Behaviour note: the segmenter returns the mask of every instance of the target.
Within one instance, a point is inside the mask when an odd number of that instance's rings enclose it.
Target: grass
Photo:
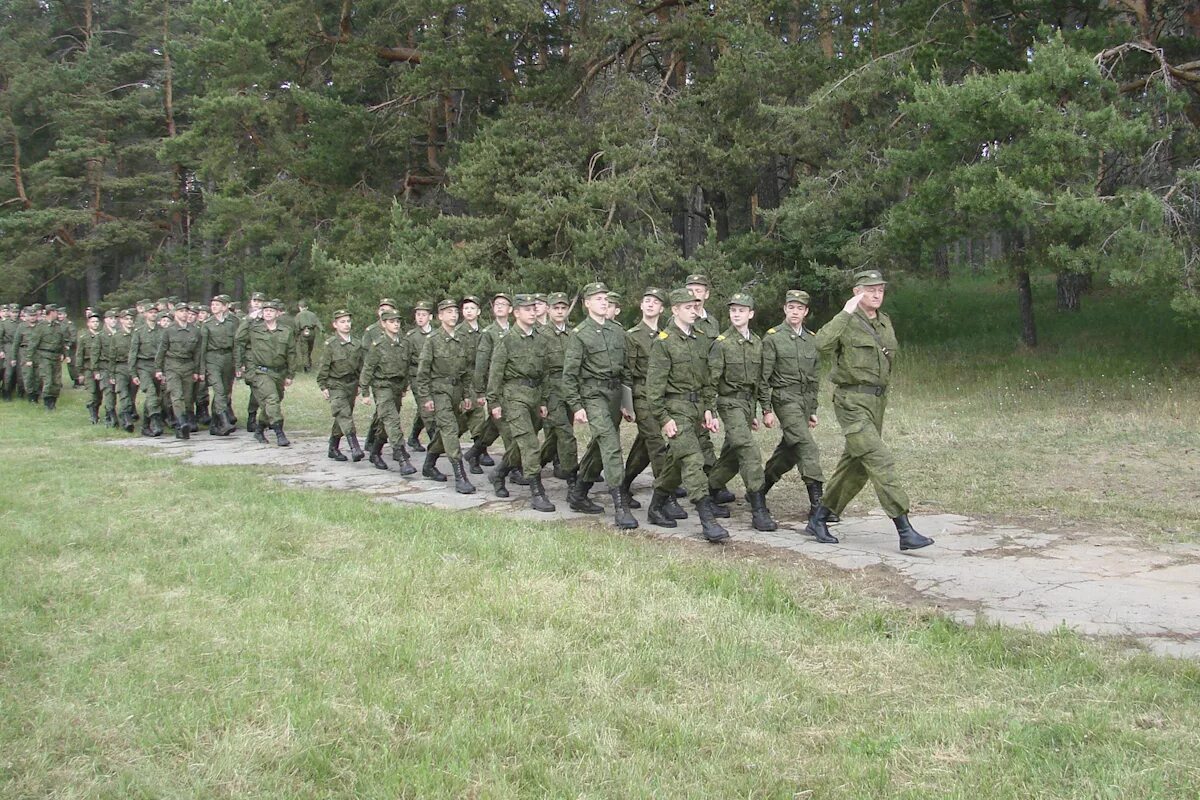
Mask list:
[[[746,561],[716,551],[594,531],[379,504],[352,493],[290,489],[246,468],[192,468],[101,443],[106,432],[84,424],[78,396],[68,396],[55,416],[21,405],[1,408],[0,557],[0,797],[81,797],[516,797],[1169,798],[1200,795],[1200,666],[1134,653],[1065,633],[1046,636],[988,626],[964,628],[935,613],[890,606],[811,566]],[[318,427],[311,386],[301,386],[292,400],[298,427]]]

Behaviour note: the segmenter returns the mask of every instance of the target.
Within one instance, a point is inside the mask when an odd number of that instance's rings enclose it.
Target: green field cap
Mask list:
[[[339,319],[343,317],[353,317],[350,311],[346,309],[337,309],[332,312],[331,320],[335,320]]]
[[[561,304],[566,305],[570,305],[570,300],[568,296],[565,292],[552,292],[547,295],[547,303],[550,305],[557,305]]]
[[[657,287],[647,287],[643,293],[643,298],[648,296],[656,298],[665,305],[668,300],[668,293],[664,289]]]
[[[447,308],[458,308],[458,301],[451,298],[446,298],[437,303],[437,311],[439,312]]]
[[[676,288],[670,292],[669,298],[672,305],[676,305],[696,301],[691,292],[686,288]]]
[[[398,305],[394,299],[385,297],[380,300],[378,304],[378,307],[390,306],[393,309],[398,307]]]
[[[703,274],[690,274],[685,280],[685,285],[702,285],[706,287],[711,287],[711,284],[707,276]]]
[[[400,320],[400,314],[394,310],[388,310],[381,313],[380,316],[381,321]],[[338,317],[335,314],[335,319]]]
[[[786,292],[785,299],[785,305],[788,303],[799,303],[808,306],[810,303],[810,296],[806,291],[792,289]]]
[[[536,305],[537,300],[534,294],[517,294],[514,301],[514,305],[520,307],[528,307]]]
[[[462,298],[461,304],[465,304],[468,303],[472,303],[479,307],[482,307],[481,299],[477,296],[473,295],[467,295]]]
[[[492,301],[493,305],[496,301],[496,300],[503,299],[507,301],[511,304],[512,302],[512,297],[508,293],[502,292],[498,292],[493,296]]]
[[[231,302],[231,297],[226,294],[220,294],[212,297],[212,302],[218,302],[228,306]]]
[[[734,294],[729,300],[727,305],[734,305],[743,306],[753,310],[755,306],[753,297],[749,293],[740,292]]]
[[[426,300],[421,300],[413,305],[413,311],[420,311],[433,312],[435,307],[432,301]],[[440,309],[440,302],[439,304],[439,311]]]
[[[598,294],[607,294],[609,290],[605,283],[601,282],[594,282],[588,284],[584,287],[582,295],[586,298]]]
[[[250,299],[252,301],[266,302],[267,299],[264,293],[260,292],[255,292],[251,294]]]
[[[887,283],[879,270],[865,270],[854,274],[855,286],[865,286],[884,285]]]

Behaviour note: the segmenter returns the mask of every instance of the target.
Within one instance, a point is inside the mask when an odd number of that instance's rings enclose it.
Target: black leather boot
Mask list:
[[[174,431],[174,438],[178,440],[188,439],[190,438],[190,434],[186,426],[181,424],[175,426]]]
[[[710,497],[705,496],[696,501],[697,512],[702,526],[702,534],[707,541],[715,543],[724,542],[730,538],[728,531],[716,521],[713,511],[715,505]]]
[[[418,436],[423,427],[423,422],[419,416],[414,420],[407,443],[410,448],[415,452],[425,452],[426,448],[420,443]]]
[[[393,459],[398,463],[401,476],[411,475],[416,473],[416,468],[412,465],[409,454],[402,444],[393,447]]]
[[[358,440],[356,433],[349,433],[346,438],[350,451],[350,457],[352,462],[356,463],[364,459],[365,454]]]
[[[489,455],[485,446],[480,448],[479,462],[481,466],[488,467],[495,466],[495,460]]]
[[[540,474],[531,478],[529,482],[531,494],[531,508],[536,511],[549,513],[556,511],[556,506],[550,501],[546,495]]]
[[[810,517],[806,529],[806,533],[812,536],[820,543],[838,543],[839,540],[829,532],[827,525],[827,521],[830,509],[820,503]]]
[[[657,490],[655,490],[652,495],[651,501],[647,511],[647,519],[649,523],[660,527],[669,528],[673,528],[677,527],[677,522],[673,517],[666,513],[664,506],[670,496],[668,493]]]
[[[506,498],[510,496],[509,492],[506,485],[506,478],[511,468],[507,467],[504,463],[494,468],[490,479],[495,493],[497,497]]]
[[[623,530],[630,530],[638,528],[638,521],[633,517],[625,500],[625,496],[620,487],[621,486],[610,488],[610,496],[612,497],[614,505],[614,522],[617,528]]]
[[[643,505],[632,496],[631,486],[629,482],[625,482],[620,485],[627,504],[630,509],[640,509]]]
[[[248,421],[247,426],[249,429],[253,423],[253,436],[256,441],[263,444],[267,444],[265,430],[262,426],[258,425],[256,421]]]
[[[190,433],[195,433],[199,431],[199,424],[196,415],[193,413],[189,413],[185,415],[185,421]]]
[[[818,481],[806,481],[806,489],[810,502],[809,517],[811,518],[816,508],[821,502],[823,495],[823,483]],[[825,524],[833,524],[841,522],[841,518],[831,510],[827,509],[827,516],[825,520]]]
[[[477,445],[472,444],[463,455],[463,460],[467,463],[470,474],[484,474],[479,460],[480,452]]]
[[[923,548],[934,543],[933,539],[922,535],[913,528],[906,514],[893,518],[899,537],[900,550],[905,551]]]
[[[212,424],[213,416],[210,411],[210,406],[206,403],[198,407],[200,412],[197,418],[197,423],[200,425],[208,425]]]
[[[290,442],[285,435],[283,427],[284,423],[281,419],[280,421],[271,426],[275,433],[277,446],[282,447],[286,447],[290,446]]]
[[[233,413],[232,408],[227,408],[222,414],[225,426],[221,435],[228,436],[236,430],[236,426],[237,420]]]
[[[673,494],[668,494],[665,501],[662,506],[662,511],[673,520],[680,520],[688,518],[688,514],[682,507],[675,498]]]
[[[56,397],[46,396],[43,399],[44,407],[48,410],[53,411],[56,407]]]
[[[766,532],[778,530],[778,524],[772,517],[765,503],[765,495],[760,491],[758,492],[747,492],[746,498],[751,507],[752,521],[752,527],[756,530]]]
[[[132,415],[127,412],[121,412],[119,415],[120,426],[128,433],[132,433],[135,427]]]
[[[715,518],[728,518],[731,516],[731,512],[725,506],[718,504],[714,497],[712,495],[712,489],[707,496],[712,505],[712,513]]]
[[[370,463],[380,470],[388,470],[389,468],[386,462],[382,456],[383,442],[376,440],[371,444],[369,456]]]
[[[523,486],[529,486],[529,481],[525,477],[523,473],[520,469],[514,467],[511,471],[508,478],[514,485]]]
[[[94,425],[99,423],[99,415],[97,407],[90,404],[87,407],[89,413],[89,417],[90,423]]]
[[[710,486],[709,491],[709,496],[712,500],[714,504],[726,504],[734,502],[736,497],[731,491],[723,487],[714,488]]]
[[[594,483],[577,479],[572,485],[567,495],[568,504],[571,509],[581,513],[594,514],[603,513],[603,507],[590,500],[588,494]]]
[[[425,477],[440,482],[444,482],[447,480],[446,475],[437,469],[436,464],[437,456],[427,452],[421,473]]]
[[[152,436],[157,437],[162,436],[165,431],[163,424],[162,413],[155,413],[150,415],[150,421],[149,423]]]
[[[226,436],[231,432],[227,423],[226,418],[224,413],[218,413],[212,416],[209,425],[209,434],[213,436]]]
[[[340,462],[346,462],[350,459],[340,451],[339,446],[342,439],[342,435],[331,435],[329,439],[329,444],[327,454],[328,458]]]
[[[455,492],[462,494],[470,494],[475,493],[476,488],[468,479],[464,462],[461,458],[450,462],[455,479]]]

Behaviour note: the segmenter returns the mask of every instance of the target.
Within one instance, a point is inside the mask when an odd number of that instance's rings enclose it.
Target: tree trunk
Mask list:
[[[1035,322],[1032,291],[1029,270],[1023,266],[1017,270],[1017,284],[1022,342],[1027,346],[1032,348],[1037,346],[1038,342]]]
[[[933,258],[933,274],[938,280],[948,281],[950,277],[950,270],[948,249],[946,245],[940,245],[934,249]]]
[[[85,283],[87,304],[95,308],[99,306],[102,294],[101,289],[102,266],[98,255],[91,255],[85,269]]]
[[[683,200],[682,209],[675,216],[676,233],[680,236],[681,252],[684,258],[691,258],[707,236],[707,216],[705,212],[704,197],[704,192],[702,187],[696,184]]]
[[[1059,272],[1056,280],[1057,296],[1057,310],[1062,311],[1079,311],[1081,307],[1081,296],[1091,288],[1091,273]]]

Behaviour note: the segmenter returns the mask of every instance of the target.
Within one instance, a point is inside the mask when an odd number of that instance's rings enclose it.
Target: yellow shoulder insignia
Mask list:
[[[583,327],[582,323],[572,329],[572,332],[576,333],[580,332]]]
[[[718,341],[724,341],[726,337],[725,336],[724,334],[719,334],[716,339]]]
[[[657,336],[658,339],[663,340],[667,339],[669,335],[667,331],[664,330],[659,332]]]
[[[773,327],[768,329],[767,333],[770,334],[775,334],[777,331],[777,329]]]

